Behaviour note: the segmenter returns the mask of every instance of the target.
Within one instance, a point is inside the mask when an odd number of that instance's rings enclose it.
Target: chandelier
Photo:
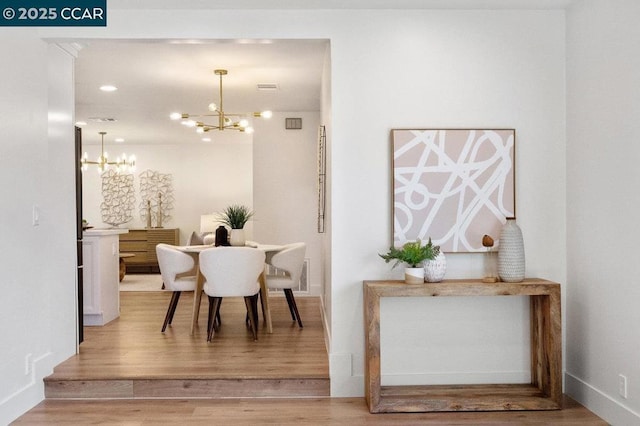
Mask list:
[[[217,69],[213,72],[219,76],[219,106],[214,103],[209,104],[208,108],[210,113],[206,114],[197,115],[186,113],[172,113],[169,117],[173,120],[182,120],[180,123],[188,127],[195,127],[198,133],[208,132],[211,130],[235,130],[247,133],[253,133],[253,128],[249,126],[248,116],[265,118],[269,118],[273,115],[271,111],[256,112],[243,114],[239,113],[226,113],[223,108],[223,76],[227,75],[228,71],[224,69]],[[204,120],[211,120],[215,123],[209,124],[204,122]]]
[[[114,161],[108,161],[108,153],[104,151],[104,137],[107,133],[103,131],[99,132],[101,136],[101,153],[97,160],[98,161],[89,161],[86,151],[81,159],[81,168],[84,172],[88,169],[88,165],[98,165],[98,173],[102,173],[107,170],[111,166],[115,166],[116,172],[121,173],[133,172],[135,169],[135,164],[136,160],[134,155],[127,157],[124,153]]]

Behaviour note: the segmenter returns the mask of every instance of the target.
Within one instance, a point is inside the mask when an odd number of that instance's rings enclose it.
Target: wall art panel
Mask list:
[[[515,217],[515,174],[514,167],[515,145],[515,129],[417,129],[393,129],[392,133],[393,175],[393,244],[398,246],[415,239],[426,241],[429,237],[446,252],[479,252],[485,250],[482,245],[482,236],[488,234],[497,240],[501,228],[507,217]]]

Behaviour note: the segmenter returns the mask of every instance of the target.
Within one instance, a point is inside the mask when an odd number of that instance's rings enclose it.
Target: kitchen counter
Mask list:
[[[85,326],[101,326],[119,317],[119,234],[128,233],[128,229],[111,228],[107,229],[90,229],[83,231],[83,241],[82,246],[84,263],[83,268],[83,316]]]

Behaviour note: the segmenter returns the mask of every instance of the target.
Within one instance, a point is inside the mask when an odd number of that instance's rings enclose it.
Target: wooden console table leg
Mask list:
[[[537,387],[560,407],[562,407],[562,389],[561,328],[560,295],[558,291],[548,295],[530,296],[531,336],[531,383]]]
[[[366,327],[365,340],[365,398],[371,413],[378,412],[377,408],[380,404],[381,376],[380,343],[380,296],[374,291],[365,286],[364,303],[364,323]]]

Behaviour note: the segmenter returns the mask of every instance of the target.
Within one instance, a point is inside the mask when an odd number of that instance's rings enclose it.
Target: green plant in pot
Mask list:
[[[393,268],[402,263],[408,266],[405,270],[405,282],[410,283],[420,283],[424,282],[424,274],[423,261],[435,259],[440,253],[440,247],[432,243],[431,238],[429,238],[428,243],[423,246],[420,240],[412,241],[406,243],[400,248],[392,246],[386,254],[379,254],[380,257],[384,259],[386,263],[394,261]]]
[[[230,241],[231,245],[236,246],[245,246],[244,227],[249,220],[255,213],[246,206],[235,204],[227,207],[219,214],[219,221],[231,228]]]

